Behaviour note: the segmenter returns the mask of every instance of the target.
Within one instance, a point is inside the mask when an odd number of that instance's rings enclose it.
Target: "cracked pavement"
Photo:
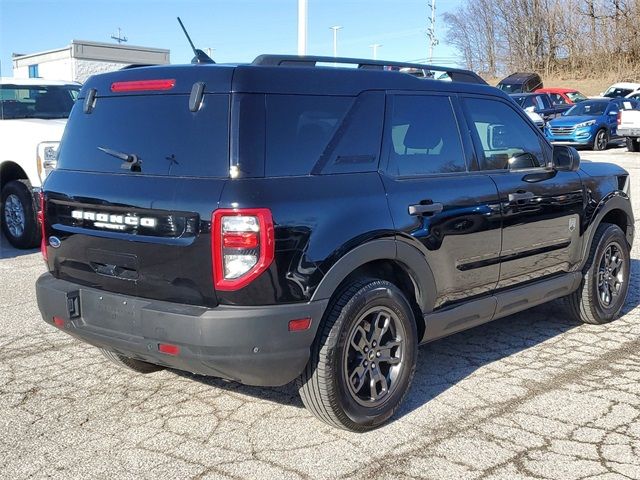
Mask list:
[[[640,240],[632,250],[632,279],[623,317],[605,326],[579,325],[568,320],[553,302],[421,347],[413,386],[399,414],[388,425],[364,435],[328,428],[304,409],[293,385],[273,389],[250,387],[170,370],[143,376],[114,367],[96,350],[43,323],[35,302],[34,282],[44,269],[39,253],[15,251],[1,238],[0,265],[0,470],[3,478],[137,478],[303,478],[564,479],[640,479]],[[614,161],[631,172],[635,216],[640,219],[640,156],[620,148],[602,152],[580,152],[583,158]]]

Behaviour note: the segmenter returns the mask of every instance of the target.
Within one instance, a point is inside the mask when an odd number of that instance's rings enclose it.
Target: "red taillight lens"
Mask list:
[[[176,80],[174,79],[159,79],[157,80],[148,80],[130,81],[114,82],[111,86],[111,91],[115,93],[120,92],[127,92],[169,90],[175,86]]]
[[[222,209],[212,212],[212,258],[215,289],[228,291],[240,289],[247,285],[267,269],[273,260],[275,243],[273,222],[271,213],[269,209]]]
[[[301,318],[303,319],[298,319],[289,321],[288,326],[288,330],[291,331],[303,331],[308,329],[311,325],[311,318]]]
[[[41,231],[41,242],[40,249],[45,262],[48,260],[47,244],[46,239],[46,227],[45,223],[46,219],[45,211],[46,205],[45,199],[44,192],[40,192],[39,196],[40,204],[40,209],[37,215],[37,218],[40,225]]]
[[[622,113],[621,111],[618,111],[617,116],[617,124],[620,125],[621,125],[621,121]]]

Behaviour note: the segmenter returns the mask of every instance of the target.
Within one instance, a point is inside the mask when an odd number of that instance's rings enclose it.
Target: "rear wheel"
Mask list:
[[[565,298],[570,314],[576,319],[583,322],[593,324],[602,324],[607,323],[615,319],[624,305],[629,285],[630,261],[629,247],[624,234],[617,225],[604,223],[598,226],[593,240],[582,283],[580,288]]]
[[[304,404],[319,419],[333,426],[354,431],[367,431],[380,426],[394,414],[407,393],[414,374],[417,355],[417,332],[412,310],[405,296],[396,286],[386,280],[364,279],[349,284],[334,300],[330,306],[313,347],[309,363],[298,380],[299,391]]]
[[[164,367],[146,362],[130,358],[119,354],[112,351],[100,348],[101,353],[109,360],[120,367],[126,368],[135,372],[145,374],[156,372],[164,369]]]
[[[609,143],[609,135],[606,129],[602,128],[596,134],[594,139],[593,150],[602,151],[606,149]]]
[[[626,137],[626,145],[629,152],[640,152],[640,140],[639,138],[631,137]]]
[[[0,215],[2,230],[7,239],[14,247],[22,249],[33,248],[39,245],[40,239],[40,231],[35,212],[30,183],[26,180],[15,180],[7,183],[2,190],[1,196]]]

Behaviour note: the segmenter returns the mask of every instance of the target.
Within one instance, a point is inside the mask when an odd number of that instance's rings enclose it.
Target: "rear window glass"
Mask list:
[[[265,174],[269,176],[285,176],[308,175],[318,161],[353,102],[352,97],[286,95],[266,95],[266,151]]]
[[[205,96],[201,109],[197,112],[189,111],[189,95],[157,95],[98,98],[91,114],[84,113],[81,103],[74,109],[68,123],[59,152],[58,168],[97,172],[127,173],[119,154],[136,156],[141,163],[140,173],[156,175],[226,177],[229,173],[229,96],[225,94]]]
[[[80,90],[80,86],[72,85],[41,86],[9,85],[0,85],[0,114],[4,120],[30,118],[51,119],[68,117]]]

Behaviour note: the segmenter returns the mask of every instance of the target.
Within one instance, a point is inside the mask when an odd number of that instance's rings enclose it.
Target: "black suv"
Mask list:
[[[37,281],[38,304],[45,321],[101,349],[110,360],[142,373],[166,367],[258,385],[277,386],[296,380],[304,403],[317,417],[334,426],[361,431],[379,426],[397,410],[414,376],[418,345],[563,296],[572,315],[588,323],[606,323],[618,315],[627,293],[634,226],[627,171],[604,163],[580,165],[577,153],[568,146],[552,146],[510,98],[469,71],[445,69],[440,81],[391,70],[395,66],[424,69],[429,67],[363,60],[316,57],[263,56],[246,65],[186,65],[136,68],[95,76],[85,84],[74,107],[59,151],[58,168],[48,177],[42,198],[42,251],[49,271]],[[320,66],[328,62],[356,64],[359,68]]]
[[[543,83],[541,77],[535,73],[513,73],[499,82],[496,87],[509,94],[518,93],[524,93],[533,92],[538,89],[543,88]]]

